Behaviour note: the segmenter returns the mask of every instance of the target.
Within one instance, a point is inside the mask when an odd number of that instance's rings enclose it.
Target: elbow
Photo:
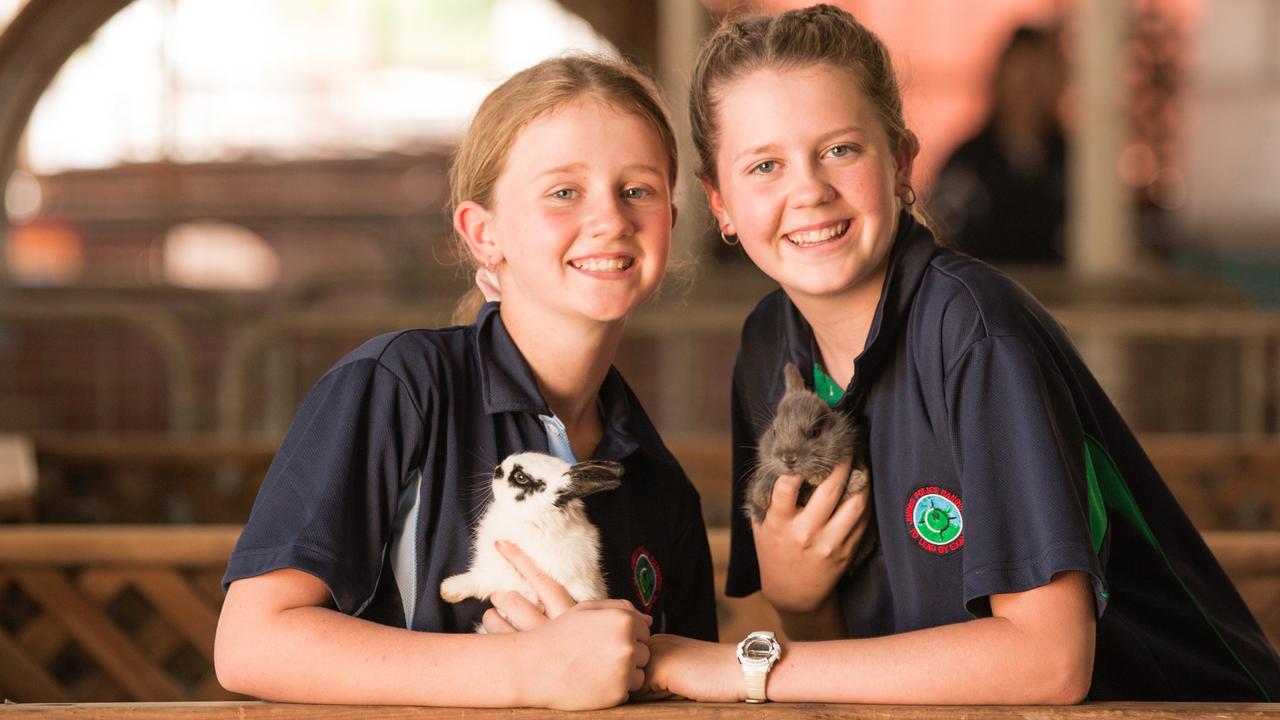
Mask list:
[[[243,639],[247,635],[233,623],[229,623],[224,615],[220,620],[215,637],[213,657],[215,675],[220,685],[227,691],[242,695],[259,696],[253,680],[261,676],[254,666],[255,654]]]
[[[1091,684],[1091,673],[1068,673],[1057,682],[1049,685],[1052,689],[1044,700],[1044,705],[1074,705],[1083,702],[1087,697]]]
[[[1091,686],[1093,665],[1093,644],[1087,642],[1086,646],[1072,651],[1058,653],[1055,657],[1045,663],[1046,675],[1040,684],[1043,689],[1043,696],[1037,699],[1037,704],[1054,705],[1073,705],[1081,703],[1086,699]]]
[[[247,684],[247,679],[253,675],[245,666],[242,657],[242,653],[238,652],[233,643],[225,639],[225,634],[220,627],[214,645],[214,670],[218,683],[229,692],[240,694],[250,694]]]

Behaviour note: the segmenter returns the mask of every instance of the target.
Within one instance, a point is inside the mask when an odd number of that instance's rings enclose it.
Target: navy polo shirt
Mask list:
[[[434,632],[470,631],[488,605],[475,600],[450,605],[439,597],[440,581],[468,569],[473,530],[490,498],[492,469],[510,453],[548,450],[547,432],[539,416],[551,414],[521,353],[504,327],[495,302],[484,307],[473,325],[434,330],[411,330],[377,337],[351,353],[323,376],[302,403],[264,481],[247,524],[231,556],[223,584],[282,568],[295,568],[316,576],[328,586],[338,611],[387,624]],[[593,458],[622,462],[625,471],[621,487],[584,498],[588,516],[600,530],[603,562],[609,597],[626,599],[656,619],[652,630],[714,640],[717,636],[711,559],[698,494],[664,445],[620,373],[611,368],[597,396],[605,431]]]
[[[871,637],[938,626],[990,615],[989,595],[1026,591],[1048,583],[1055,573],[1080,570],[1092,576],[1098,621],[1091,699],[1172,700],[1280,700],[1280,661],[1245,605],[1056,321],[1014,281],[982,262],[937,246],[930,232],[904,212],[866,347],[854,362],[855,376],[836,409],[860,417],[869,429],[873,504],[880,542],[873,557],[841,580],[836,589],[852,637]],[[790,361],[810,374],[818,354],[810,326],[781,290],[761,301],[744,325],[733,385],[734,507],[739,509],[758,441],[784,389],[783,366]],[[759,571],[749,522],[735,511],[727,586],[729,596],[743,596],[760,589]],[[966,650],[962,647],[938,648],[937,663]]]

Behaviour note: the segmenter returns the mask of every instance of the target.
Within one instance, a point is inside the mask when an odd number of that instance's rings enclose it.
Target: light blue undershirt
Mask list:
[[[547,438],[549,453],[571,464],[575,464],[578,462],[571,447],[564,424],[555,415],[538,415],[543,424]]]

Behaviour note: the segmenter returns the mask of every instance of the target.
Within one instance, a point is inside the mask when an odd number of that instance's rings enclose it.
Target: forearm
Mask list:
[[[1022,630],[1007,618],[992,617],[902,634],[873,638],[810,643],[789,643],[767,682],[770,700],[899,704],[930,703],[961,704],[1069,704],[1081,701],[1088,689],[1093,653],[1093,641],[1053,643]]]
[[[242,617],[220,622],[215,659],[219,680],[230,690],[269,700],[345,704],[396,704],[486,707],[509,707],[529,704],[518,686],[521,635],[490,635],[421,633],[374,623],[320,607],[300,607],[280,611],[262,622]]]

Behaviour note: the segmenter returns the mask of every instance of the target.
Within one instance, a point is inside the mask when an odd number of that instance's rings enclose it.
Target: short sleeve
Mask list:
[[[965,607],[976,616],[989,615],[989,595],[1025,591],[1047,584],[1056,573],[1075,570],[1093,575],[1098,614],[1103,611],[1103,575],[1089,530],[1089,498],[1084,462],[1084,433],[1066,381],[1048,361],[1041,361],[1022,338],[997,336],[976,341],[947,373],[946,390],[952,448],[958,467],[963,508],[963,588]]]
[[[742,378],[742,358],[740,353],[735,364],[731,398],[732,466],[733,483],[730,516],[730,552],[726,582],[726,595],[733,597],[745,597],[760,589],[760,574],[751,525],[742,509],[745,503],[745,491],[749,473],[755,462],[758,439],[750,419],[749,401]]]
[[[231,557],[223,584],[282,568],[294,568],[316,576],[328,586],[339,611],[355,615],[372,596],[379,578],[384,550],[393,529],[399,495],[418,468],[423,417],[398,377],[375,360],[366,358],[343,363],[326,374],[304,399],[264,480],[249,519]]]

